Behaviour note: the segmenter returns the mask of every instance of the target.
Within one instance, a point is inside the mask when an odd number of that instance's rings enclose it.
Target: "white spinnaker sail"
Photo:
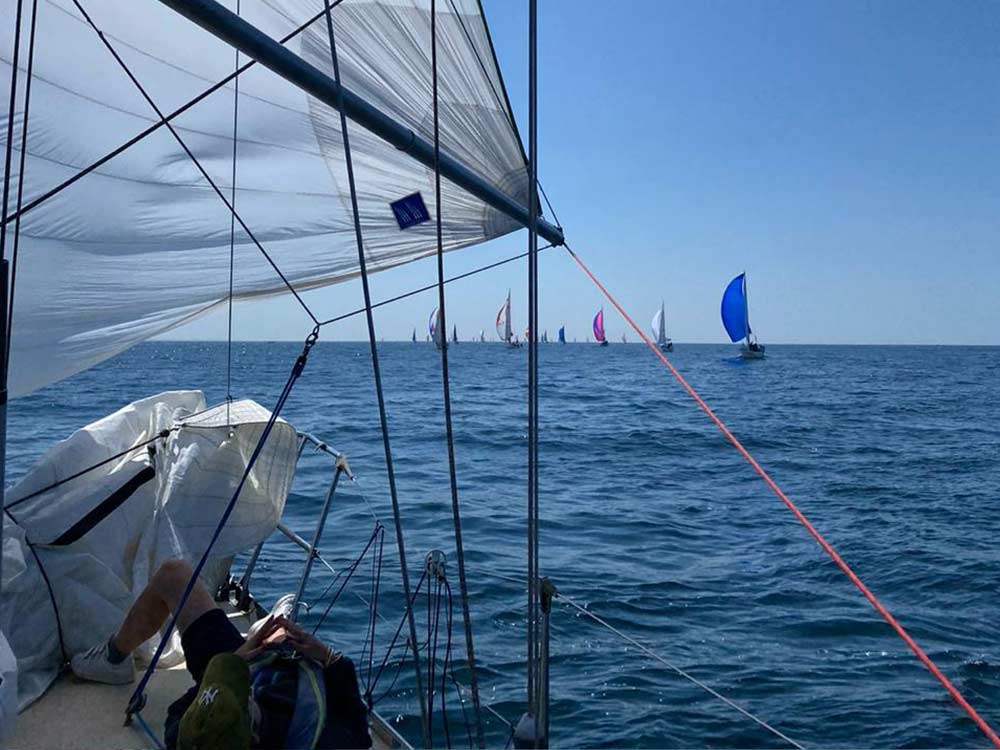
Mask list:
[[[23,217],[15,294],[10,393],[18,396],[75,373],[227,303],[229,282],[230,214],[168,131],[162,128]],[[240,76],[237,152],[236,209],[298,290],[345,281],[357,275],[357,257],[338,113],[258,65]],[[26,204],[150,126],[158,118],[69,0],[39,3],[24,191]],[[518,201],[527,205],[527,179],[522,146],[514,128],[478,0],[438,2],[441,148]],[[426,139],[433,138],[430,51],[430,0],[347,0],[333,10],[344,85]],[[88,0],[84,6],[164,112],[172,111],[234,71],[235,51],[156,1]],[[380,271],[436,252],[434,221],[400,231],[389,203],[419,191],[432,218],[435,214],[433,172],[354,124],[351,139],[369,271]],[[227,197],[231,189],[234,90],[231,83],[175,119],[177,130]],[[514,222],[445,180],[443,184],[444,248],[448,251],[486,241],[517,228]],[[278,40],[324,9],[321,0],[241,0],[241,16]],[[234,293],[238,301],[285,293],[283,283],[237,224]],[[326,73],[332,70],[325,20],[322,16],[286,46]],[[0,121],[6,122],[13,40],[7,33],[0,36]],[[13,19],[14,0],[0,0],[4,19]],[[14,170],[18,166],[20,135],[15,130]],[[29,27],[23,24],[22,68]],[[303,315],[302,334],[312,326]],[[20,96],[15,119],[22,121]]]
[[[658,344],[663,344],[665,341],[665,333],[663,327],[663,311],[661,307],[656,313],[651,323],[651,329],[653,334],[656,339]]]
[[[496,328],[497,334],[500,340],[505,342],[509,342],[512,336],[512,332],[510,322],[510,299],[508,297],[500,309],[496,319]]]

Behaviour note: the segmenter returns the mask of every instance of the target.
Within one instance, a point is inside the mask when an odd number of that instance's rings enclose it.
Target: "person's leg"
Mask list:
[[[168,560],[159,567],[143,591],[130,608],[121,626],[110,639],[72,658],[70,664],[74,674],[84,679],[112,684],[130,683],[134,678],[134,664],[130,654],[139,646],[157,633],[177,606],[193,574],[191,566],[184,560]],[[178,618],[178,628],[183,636],[189,625],[217,607],[211,596],[201,583],[197,581]],[[229,637],[225,642],[227,646],[240,636],[234,627],[235,637]],[[223,625],[229,625],[225,616],[219,611]]]
[[[115,649],[123,654],[129,654],[144,642],[155,635],[165,623],[178,604],[193,574],[191,565],[183,560],[167,560],[159,567],[143,591],[129,610],[122,624],[112,639]],[[217,607],[212,597],[202,583],[197,581],[178,618],[178,631],[183,634],[187,627],[206,612]]]

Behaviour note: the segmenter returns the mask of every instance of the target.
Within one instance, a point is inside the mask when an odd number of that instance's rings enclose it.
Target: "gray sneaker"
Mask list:
[[[293,603],[296,595],[289,593],[278,599],[271,611],[271,615],[275,617],[282,616],[288,619],[292,619]]]
[[[76,676],[84,680],[115,685],[133,683],[135,676],[134,661],[132,655],[127,656],[121,663],[113,664],[109,659],[108,646],[105,642],[82,653],[73,656],[70,663],[71,669]]]
[[[254,622],[247,634],[248,639],[261,629],[270,618],[281,616],[291,619],[293,606],[294,594],[290,593],[279,598],[268,615]]]

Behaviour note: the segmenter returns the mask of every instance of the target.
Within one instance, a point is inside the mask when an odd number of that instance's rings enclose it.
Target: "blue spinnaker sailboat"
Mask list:
[[[741,350],[741,356],[748,358],[759,358],[764,356],[764,346],[757,343],[749,324],[748,301],[746,285],[746,274],[742,273],[733,279],[727,287],[722,298],[721,309],[722,322],[732,342],[746,340]]]
[[[558,331],[558,342],[562,344],[566,344],[565,333],[565,327],[560,327]]]
[[[745,284],[745,273],[734,278],[727,287],[722,298],[721,309],[722,322],[732,342],[741,341],[749,336],[750,332]]]

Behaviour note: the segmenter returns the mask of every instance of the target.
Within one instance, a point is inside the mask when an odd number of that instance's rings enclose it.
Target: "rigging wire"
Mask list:
[[[942,685],[952,698],[991,742],[995,747],[1000,748],[1000,737],[958,690],[854,571],[757,461],[745,446],[716,414],[654,343],[635,322],[568,244],[564,245],[570,256],[630,325],[642,340],[660,360],[677,381],[780,500],[793,514],[820,546],[931,673]]]
[[[314,636],[326,619],[330,612],[361,563],[378,538],[384,531],[384,527],[380,522],[376,522],[369,540],[359,555],[347,569],[347,574],[336,593],[331,599],[323,613],[313,627],[312,633]],[[339,578],[339,573],[316,600],[324,600]]]
[[[13,244],[12,248],[8,297],[7,325],[5,341],[4,362],[5,372],[9,371],[11,340],[13,330],[14,298],[19,253],[21,224],[20,215],[23,199],[28,128],[32,86],[38,0],[33,0],[31,12],[23,114],[22,116],[16,209],[17,216],[14,222]],[[0,228],[0,232],[6,232]]]
[[[392,654],[404,626],[407,622],[409,613],[411,613],[417,597],[428,577],[426,567],[406,603],[406,610],[403,615],[387,650],[382,662],[379,667],[372,682],[368,688],[369,693],[374,690]],[[372,702],[369,696],[369,702],[375,705],[390,693],[398,677],[405,659],[405,655],[389,690],[377,699]],[[408,644],[415,654],[419,649],[419,643],[415,640],[408,640]]]
[[[294,363],[284,387],[274,406],[248,461],[240,480],[201,556],[184,591],[181,596],[167,625],[162,631],[161,639],[147,668],[131,696],[126,712],[126,724],[131,720],[132,715],[142,710],[145,702],[144,691],[177,623],[178,618],[198,581],[212,549],[219,538],[254,467],[275,424],[291,392],[306,366],[310,352],[318,339],[320,327],[316,326],[305,340],[302,351]]]
[[[231,203],[233,210],[230,216],[230,245],[228,291],[227,350],[226,389],[226,412],[227,426],[231,426],[232,382],[233,305],[234,275],[235,247],[235,217],[237,178],[239,87],[239,77],[234,78],[233,117],[233,137],[231,184]],[[235,49],[235,70],[239,71],[240,50]],[[240,0],[236,0],[236,16],[240,15]]]
[[[436,0],[431,0],[430,8],[431,22],[431,57],[435,198],[439,315],[443,334],[440,347],[441,358],[443,402],[457,568],[466,646],[478,746],[485,749],[485,742],[481,714],[478,678],[476,667],[471,616],[469,605],[456,465],[449,376],[444,265],[442,196],[440,162],[441,158],[438,65],[437,14]]]
[[[69,654],[65,646],[60,611],[57,605],[53,587],[50,579],[33,542],[27,536],[26,530],[24,540],[42,576],[55,617],[57,629],[57,635],[59,643],[62,662],[65,663],[69,658]],[[9,517],[14,524],[20,526],[16,517],[5,507],[3,513]]]
[[[404,602],[409,600],[410,583],[402,524],[382,381],[363,238],[347,120],[343,104],[343,93],[331,5],[329,0],[323,0],[334,75],[338,88],[340,122],[345,153],[345,163],[349,183],[353,221],[358,253],[359,270],[362,282],[370,350],[377,398],[387,477],[390,494],[403,588]],[[430,745],[430,712],[433,708],[424,706],[420,681],[419,653],[416,648],[417,641],[416,626],[411,607],[406,610],[411,639],[414,645],[414,666],[426,747]]]
[[[528,167],[529,172],[528,211],[528,293],[529,307],[528,354],[528,406],[527,555],[527,706],[534,723],[532,738],[535,746],[539,741],[539,719],[541,711],[540,666],[539,659],[541,654],[538,587],[539,571],[539,462],[538,439],[539,424],[538,373],[538,300],[537,225],[538,210],[536,185],[537,177],[537,0],[528,0],[528,96],[529,144]]]
[[[528,257],[528,252],[524,252],[452,277],[445,279],[444,284],[455,282],[512,262]],[[430,284],[372,304],[371,309],[375,309],[416,295],[428,291],[437,289],[438,282]],[[320,322],[321,327],[350,318],[366,312],[369,308],[363,307]],[[539,252],[554,247],[551,243],[540,248]]]
[[[241,227],[273,269],[313,323],[318,327],[319,321],[307,304],[254,234],[180,135],[174,126],[166,121],[165,115],[148,93],[100,28],[96,24],[83,7],[80,0],[72,0],[74,5],[97,35],[110,53],[146,101],[165,125],[173,137],[185,152],[195,166]]]
[[[17,0],[14,27],[14,34],[10,91],[5,148],[4,182],[2,192],[2,207],[0,211],[2,218],[2,227],[0,227],[0,260],[6,259],[6,225],[8,221],[8,211],[13,143],[17,83],[19,70],[19,62],[23,4],[22,0]]]
[[[83,177],[91,173],[172,121],[220,89],[257,64],[256,60],[250,60],[236,71],[217,82],[165,116],[160,116],[158,120],[142,131],[63,181],[33,199],[15,214],[3,217],[0,228],[6,227],[8,223],[17,219],[63,191]],[[296,37],[325,15],[325,10],[315,14],[299,26],[278,40],[281,45]],[[333,0],[331,7],[337,7],[344,0]]]
[[[428,704],[432,714],[436,689],[435,676],[437,661],[437,653],[442,597],[442,585],[439,575],[436,579],[433,595],[433,605],[431,599],[431,587],[428,588],[428,624],[430,645],[427,663],[428,667]],[[433,724],[431,738],[433,748]],[[435,614],[431,618],[431,608]]]
[[[449,750],[452,746],[447,711],[447,689],[448,671],[451,663],[453,620],[453,603],[449,586],[445,589],[448,594],[446,608],[446,634],[445,653],[442,666],[441,679],[441,688],[440,692],[441,700],[442,722],[446,746]],[[472,739],[470,731],[469,742],[469,747],[472,748]]]
[[[160,439],[165,439],[180,427],[172,427],[161,431],[151,438],[134,445],[124,450],[76,472],[71,475],[56,481],[17,500],[11,502],[3,507],[6,511],[88,473],[107,464],[122,458],[129,454],[146,447]]]
[[[378,540],[378,550],[373,558],[372,565],[372,577],[371,600],[369,626],[369,634],[365,641],[368,649],[368,660],[367,683],[370,683],[373,672],[374,653],[376,641],[376,630],[378,619],[378,606],[382,569],[384,541],[384,529]]]
[[[447,739],[450,748],[450,739],[444,694],[446,690],[445,675],[450,679],[455,687],[461,708],[469,747],[473,747],[473,740],[471,726],[465,705],[465,701],[461,685],[455,676],[453,663],[451,659],[452,649],[453,601],[452,589],[446,577],[444,583],[447,599],[447,645],[442,677],[442,715]],[[489,704],[482,704],[485,709],[506,722]]]
[[[610,631],[645,654],[669,668],[680,676],[694,684],[714,697],[725,703],[776,736],[780,738],[799,750],[804,750],[803,746],[774,727],[681,668],[670,662],[640,642],[619,630],[602,618],[560,592],[553,596]]]

